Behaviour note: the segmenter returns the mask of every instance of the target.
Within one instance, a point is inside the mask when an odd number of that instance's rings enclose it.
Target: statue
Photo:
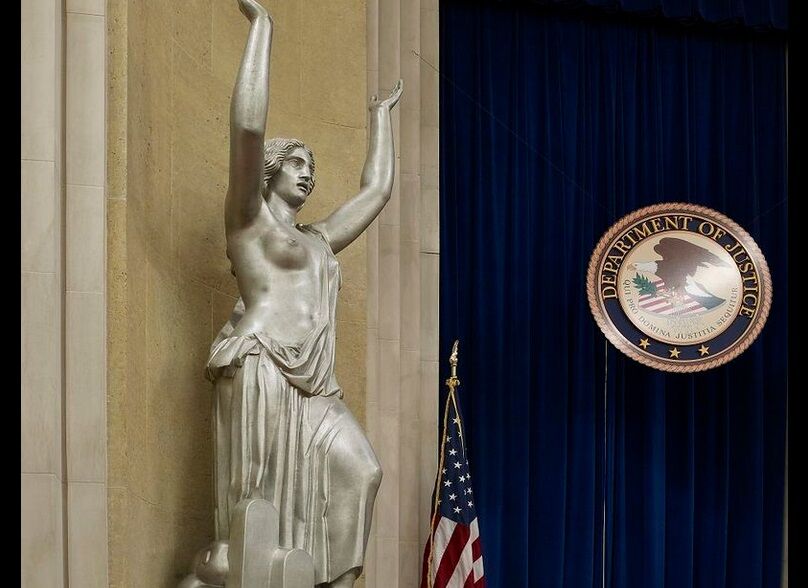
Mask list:
[[[315,188],[314,158],[310,149],[298,139],[264,139],[268,111],[270,51],[274,22],[257,0],[236,0],[250,23],[249,35],[231,99],[229,185],[224,207],[227,251],[241,295],[232,316],[213,343],[207,369],[214,386],[216,541],[196,562],[209,578],[187,586],[223,585],[227,572],[227,549],[237,505],[248,499],[266,499],[277,509],[280,547],[303,549],[313,560],[314,582],[317,586],[350,587],[361,573],[375,499],[383,473],[364,432],[341,399],[343,394],[334,376],[336,299],[341,277],[336,254],[356,239],[373,222],[390,198],[394,176],[394,149],[390,113],[402,94],[401,79],[385,100],[370,98],[370,140],[359,193],[322,220],[308,225],[297,224],[295,217]]]

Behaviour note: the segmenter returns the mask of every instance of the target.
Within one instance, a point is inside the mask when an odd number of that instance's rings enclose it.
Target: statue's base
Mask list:
[[[217,541],[197,554],[193,567],[193,572],[180,583],[179,588],[313,588],[314,584],[314,568],[312,558],[304,550],[279,547],[279,520],[277,511],[271,503],[262,499],[245,499],[238,503],[232,516],[230,541]]]

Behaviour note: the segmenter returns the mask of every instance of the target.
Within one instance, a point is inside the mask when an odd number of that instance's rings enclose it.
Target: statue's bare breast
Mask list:
[[[303,339],[317,324],[327,310],[321,308],[319,267],[323,246],[311,237],[295,228],[288,228],[265,217],[269,212],[265,209],[261,218],[251,227],[234,231],[228,238],[228,253],[233,264],[240,291],[245,304],[245,313],[232,335],[239,336],[255,332],[263,332],[280,341],[288,343],[296,343]]]

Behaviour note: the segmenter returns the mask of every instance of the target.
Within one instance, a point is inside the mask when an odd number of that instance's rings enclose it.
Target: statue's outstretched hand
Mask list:
[[[238,0],[239,7],[241,11],[248,19],[251,22],[255,21],[257,18],[264,17],[270,18],[265,8],[256,0]]]
[[[371,96],[369,107],[370,110],[385,108],[391,110],[398,103],[403,91],[403,80],[399,79],[387,98],[383,100],[378,99],[377,95]]]

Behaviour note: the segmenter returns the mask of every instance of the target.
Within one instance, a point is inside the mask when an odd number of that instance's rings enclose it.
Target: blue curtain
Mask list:
[[[784,31],[788,29],[788,0],[494,0],[500,2],[515,4],[524,4],[528,2],[543,5],[553,5],[569,7],[588,7],[595,8],[608,12],[618,12],[641,16],[650,16],[676,20],[685,23],[707,23],[720,25],[726,27],[745,27],[757,30],[777,30]]]
[[[446,0],[441,3],[440,89],[441,93],[441,357],[447,357],[454,338],[461,339],[459,393],[463,404],[488,586],[596,587],[602,579],[615,588],[779,586],[783,510],[787,351],[787,232],[784,40],[775,36],[697,31],[549,13],[542,9]],[[774,304],[766,327],[750,350],[723,367],[695,375],[665,375],[633,362],[608,345],[592,319],[586,299],[585,274],[590,254],[602,233],[625,213],[661,201],[691,201],[721,210],[748,230],[766,254],[774,282]]]

